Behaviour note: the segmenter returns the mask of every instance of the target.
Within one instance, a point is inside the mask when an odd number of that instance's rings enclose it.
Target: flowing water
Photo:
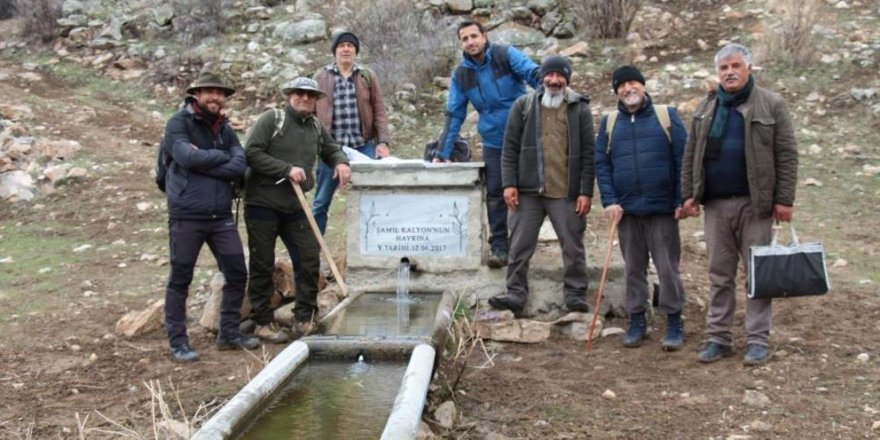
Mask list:
[[[410,324],[410,307],[411,301],[409,295],[410,263],[408,259],[405,258],[401,260],[398,272],[398,282],[396,294],[397,308],[397,321],[401,329],[409,328]]]
[[[370,336],[377,337],[384,336],[388,337],[409,336],[430,336],[433,330],[436,312],[442,295],[438,293],[419,293],[408,295],[408,300],[402,303],[397,298],[397,293],[366,293],[355,299],[333,322],[325,334],[340,336]]]
[[[407,366],[407,360],[364,362],[362,355],[357,362],[338,360],[321,360],[309,361],[284,389],[280,396],[238,440],[283,440],[287,439],[310,440],[376,439],[380,437],[392,408]]]

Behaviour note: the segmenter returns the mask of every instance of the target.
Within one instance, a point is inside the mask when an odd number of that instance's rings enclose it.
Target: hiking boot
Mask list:
[[[218,349],[222,351],[228,350],[243,349],[252,350],[257,348],[261,345],[258,338],[240,334],[233,337],[218,336],[216,344]]]
[[[645,312],[630,315],[629,325],[626,333],[623,338],[623,346],[629,348],[633,348],[641,346],[643,340],[647,338],[647,322]]]
[[[199,357],[198,353],[193,350],[187,342],[183,344],[178,346],[172,346],[170,350],[173,361],[180,363],[188,363],[198,361]]]
[[[683,321],[681,317],[681,313],[680,313],[668,314],[667,317],[667,328],[665,337],[663,338],[661,342],[663,350],[668,351],[677,351],[684,345]]]
[[[309,320],[305,321],[295,321],[293,325],[293,339],[298,339],[313,333],[316,327],[313,321]]]
[[[767,346],[756,344],[747,344],[746,353],[743,360],[743,364],[747,366],[757,366],[765,364],[769,358],[769,352]]]
[[[254,335],[267,342],[277,344],[284,343],[290,340],[290,335],[287,330],[278,325],[276,322],[272,322],[266,325],[257,325]]]
[[[508,263],[508,252],[505,250],[493,250],[490,255],[487,263],[488,267],[495,269],[505,267]]]
[[[729,357],[733,355],[733,350],[731,346],[709,341],[704,348],[698,354],[698,360],[703,363],[711,363],[726,357]]]
[[[512,311],[515,317],[520,317],[524,308],[524,302],[517,297],[506,293],[489,298],[488,302],[491,307],[497,310],[508,310]]]
[[[589,313],[589,306],[587,302],[584,298],[575,298],[566,302],[566,307],[570,312],[574,312]]]

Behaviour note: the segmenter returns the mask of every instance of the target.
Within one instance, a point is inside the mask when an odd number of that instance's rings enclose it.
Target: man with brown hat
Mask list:
[[[165,316],[172,357],[177,362],[190,362],[198,360],[198,354],[191,348],[186,329],[186,300],[195,264],[203,244],[207,243],[212,252],[225,279],[222,298],[217,346],[222,350],[241,348],[252,349],[259,347],[258,339],[242,335],[239,329],[240,313],[247,275],[242,245],[232,213],[232,201],[234,197],[232,182],[241,178],[246,169],[245,154],[236,135],[227,123],[225,115],[221,112],[226,98],[236,92],[215,73],[204,71],[187,91],[188,95],[182,108],[167,121],[162,147],[172,159],[167,171],[165,185],[169,218],[170,270],[165,296]]]
[[[335,62],[322,68],[316,73],[314,78],[327,98],[319,100],[317,104],[317,115],[322,124],[329,129],[334,139],[340,146],[353,149],[371,158],[381,158],[390,156],[388,144],[390,140],[387,115],[379,83],[374,72],[366,67],[355,63],[360,47],[360,42],[357,36],[350,32],[341,32],[334,38],[331,48]],[[312,211],[322,233],[326,230],[328,214],[332,199],[339,182],[331,178],[332,171],[325,165],[319,163],[316,178],[316,192]]]
[[[313,171],[318,157],[333,170],[333,178],[344,186],[352,176],[347,158],[330,134],[315,116],[315,103],[325,95],[311,78],[299,77],[281,87],[281,92],[288,100],[283,109],[268,110],[260,116],[247,139],[246,154],[249,167],[245,185],[245,217],[250,252],[248,294],[253,310],[253,318],[257,325],[255,335],[268,342],[279,343],[288,341],[292,335],[274,322],[270,299],[274,291],[273,276],[276,240],[280,237],[289,254],[295,269],[296,299],[294,310],[294,330],[297,336],[308,334],[312,329],[317,312],[318,281],[320,266],[319,244],[310,227],[307,217],[294,192],[292,185],[299,184],[305,192],[314,187]]]
[[[589,97],[578,94],[569,88],[572,72],[571,64],[566,58],[554,55],[544,58],[540,67],[541,88],[517,99],[511,109],[505,130],[501,161],[501,172],[504,200],[509,212],[511,236],[506,292],[488,299],[494,309],[512,310],[517,317],[523,313],[528,296],[528,275],[529,263],[536,247],[541,226],[545,218],[549,217],[562,247],[564,304],[569,311],[587,312],[586,293],[589,286],[583,237],[586,227],[586,215],[590,211],[594,180],[593,159],[594,136]]]

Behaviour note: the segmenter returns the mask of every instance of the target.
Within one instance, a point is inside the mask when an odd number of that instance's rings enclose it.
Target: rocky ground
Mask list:
[[[189,71],[153,68],[161,59],[184,59],[181,47],[151,39],[163,36],[162,7],[155,10],[155,27],[136,20],[81,19],[93,4],[67,1],[68,36],[46,48],[9,38],[0,43],[0,317],[0,438],[153,438],[153,426],[196,425],[245,383],[279,348],[270,347],[262,353],[217,352],[209,333],[193,325],[193,341],[204,361],[185,368],[169,362],[161,330],[127,339],[114,333],[115,322],[127,311],[143,309],[161,296],[167,270],[164,201],[150,178],[158,135]],[[795,217],[801,237],[825,241],[834,290],[826,297],[792,299],[775,303],[772,362],[761,368],[742,367],[742,311],[737,312],[737,356],[706,367],[696,362],[708,295],[701,220],[683,221],[684,273],[688,294],[685,350],[670,354],[659,350],[663,319],[656,320],[651,340],[639,350],[622,349],[616,337],[598,339],[589,355],[582,341],[551,339],[535,344],[486,342],[458,358],[451,350],[437,376],[425,422],[443,438],[880,438],[880,314],[878,241],[880,112],[877,71],[880,60],[879,6],[876,1],[826,1],[814,21],[819,53],[805,67],[792,67],[765,56],[757,73],[760,83],[785,95],[794,116],[802,156]],[[597,113],[614,105],[607,80],[614,65],[635,60],[642,68],[655,101],[677,105],[687,117],[699,98],[701,82],[712,75],[711,55],[722,41],[738,40],[757,48],[777,25],[781,1],[683,2],[647,1],[626,40],[545,39],[552,28],[532,46],[521,42],[531,55],[570,49],[575,61],[575,88],[592,95]],[[241,79],[242,95],[231,103],[235,122],[243,129],[269,100],[276,81],[326,62],[326,33],[314,41],[289,42],[274,33],[310,2],[267,9],[240,2],[240,32],[223,38],[232,48],[223,61]],[[442,123],[443,88],[402,84],[392,95],[397,153],[414,158]],[[509,3],[496,1],[489,18],[508,17],[498,32],[513,28],[519,37],[539,28],[551,9],[514,10],[522,16],[491,15]],[[605,250],[606,227],[595,204],[588,246],[591,267],[598,264]],[[206,250],[197,269],[193,298],[204,300],[216,268]],[[330,241],[341,249],[343,225],[334,225]],[[166,418],[158,408],[158,385],[170,407]],[[291,57],[266,68],[265,61],[281,52]],[[2,35],[11,35],[15,22],[1,21]],[[606,327],[625,327],[623,320],[608,319]]]

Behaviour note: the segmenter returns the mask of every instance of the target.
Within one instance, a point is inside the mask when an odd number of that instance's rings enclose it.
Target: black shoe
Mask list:
[[[219,350],[223,351],[230,350],[243,349],[252,350],[257,348],[261,345],[258,338],[239,334],[239,335],[230,338],[221,336],[219,336],[216,343]]]
[[[194,362],[199,360],[199,354],[190,347],[188,343],[183,344],[178,346],[172,346],[170,350],[173,361],[181,363],[187,363]]]
[[[583,298],[576,298],[566,302],[566,307],[570,312],[574,312],[589,313],[590,310],[587,301]]]
[[[726,357],[729,357],[733,355],[733,350],[731,346],[709,341],[706,345],[704,349],[698,353],[698,360],[703,363],[711,363]]]
[[[520,317],[523,311],[524,307],[523,301],[512,295],[505,293],[489,298],[488,302],[491,307],[497,310],[509,310],[513,313],[515,317]]]
[[[487,263],[488,267],[495,269],[505,267],[508,263],[508,252],[504,250],[496,250],[491,252]]]
[[[684,338],[683,321],[681,317],[681,312],[673,314],[667,314],[667,330],[666,335],[661,342],[664,351],[678,351],[684,344]]]

